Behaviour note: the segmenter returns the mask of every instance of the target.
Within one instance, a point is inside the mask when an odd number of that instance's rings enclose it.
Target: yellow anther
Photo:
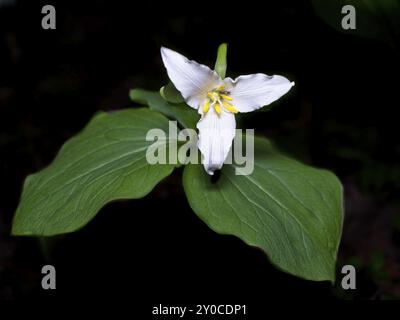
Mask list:
[[[226,109],[230,112],[233,113],[237,113],[238,111],[235,107],[225,101],[224,100],[223,105],[225,108]]]
[[[203,109],[203,113],[207,113],[210,107],[210,102],[208,101],[206,101],[203,106],[202,111]]]
[[[230,97],[229,92],[225,91],[225,86],[223,85],[218,86],[220,87],[215,88],[207,93],[208,100],[204,103],[203,108],[203,113],[207,113],[209,109],[212,105],[213,106],[217,114],[220,115],[222,111],[221,107],[223,107],[227,110],[232,113],[237,113],[238,111],[237,109],[227,102],[225,101],[231,101],[233,100],[231,96]]]
[[[220,94],[221,95],[219,96],[225,100],[232,101],[233,100],[232,97],[228,96],[230,95]]]
[[[208,92],[207,95],[207,97],[211,99],[212,101],[216,101],[218,98],[218,94],[214,92]]]
[[[216,103],[214,106],[214,108],[217,113],[217,114],[221,114],[221,107],[219,103]]]

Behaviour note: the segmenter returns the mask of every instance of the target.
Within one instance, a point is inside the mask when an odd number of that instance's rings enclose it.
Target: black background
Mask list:
[[[310,1],[266,1],[263,5],[251,2],[158,3],[151,1],[121,1],[61,2],[19,1],[14,5],[0,8],[0,293],[0,301],[45,301],[103,299],[129,300],[133,309],[150,317],[151,306],[162,303],[176,305],[207,303],[249,304],[250,312],[263,311],[276,300],[398,299],[400,295],[399,224],[400,145],[398,139],[399,44],[397,31],[392,29],[391,42],[359,36],[351,32],[341,32],[325,23],[316,13]],[[158,53],[161,45],[172,48],[201,63],[213,65],[217,47],[222,42],[228,42],[228,76],[259,72],[284,75],[297,84],[271,111],[247,115],[243,125],[255,128],[257,133],[273,139],[282,150],[308,163],[334,171],[344,183],[346,213],[337,269],[338,281],[336,285],[305,281],[276,270],[261,251],[247,246],[237,238],[215,234],[190,210],[181,185],[181,169],[177,170],[143,199],[111,203],[101,210],[94,220],[78,232],[47,239],[10,237],[12,217],[17,206],[24,178],[49,164],[64,141],[79,131],[97,110],[112,110],[134,107],[128,96],[129,89],[140,87],[157,90],[168,81]],[[348,262],[357,266],[357,290],[346,292],[340,288],[341,266]],[[52,291],[41,290],[41,267],[47,263],[55,265],[57,272],[57,289]],[[44,4],[53,4],[57,11],[57,30],[41,29],[41,9]]]

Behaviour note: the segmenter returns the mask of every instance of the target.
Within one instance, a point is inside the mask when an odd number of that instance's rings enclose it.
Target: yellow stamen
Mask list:
[[[223,105],[229,112],[233,113],[237,113],[238,111],[235,107],[225,101],[224,100]]]
[[[214,108],[217,113],[217,114],[221,114],[221,107],[219,103],[216,103],[214,106]]]
[[[224,94],[219,94],[221,95],[219,96],[225,100],[232,101],[233,100],[232,97],[229,96]]]
[[[218,94],[214,92],[208,92],[207,95],[208,99],[209,98],[213,101],[217,100],[218,98]]]
[[[231,101],[234,99],[230,96],[228,91],[225,91],[225,86],[223,85],[218,86],[220,87],[215,88],[207,93],[207,98],[202,108],[203,112],[203,114],[207,113],[210,107],[213,106],[216,113],[219,115],[222,113],[222,107],[223,107],[228,111],[232,113],[238,113],[238,110],[233,106],[229,103],[226,101]]]
[[[208,101],[206,101],[203,106],[203,113],[207,113],[210,107],[210,102]]]

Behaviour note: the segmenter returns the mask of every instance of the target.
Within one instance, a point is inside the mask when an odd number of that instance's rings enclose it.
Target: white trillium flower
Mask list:
[[[174,85],[181,94],[189,106],[197,110],[201,117],[197,125],[199,131],[198,146],[203,156],[203,165],[208,174],[213,175],[215,171],[221,169],[231,147],[235,134],[236,125],[235,114],[239,112],[244,113],[254,111],[275,101],[288,92],[294,84],[284,77],[277,75],[269,76],[262,73],[240,76],[234,80],[230,78],[221,79],[217,72],[204,65],[188,59],[184,56],[170,49],[162,47],[161,51],[162,59],[170,79]]]

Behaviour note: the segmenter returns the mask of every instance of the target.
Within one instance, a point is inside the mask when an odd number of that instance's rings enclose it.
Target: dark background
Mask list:
[[[251,312],[261,311],[276,300],[400,299],[400,218],[399,214],[400,158],[398,102],[399,82],[399,30],[393,22],[398,16],[399,3],[388,11],[383,3],[374,11],[357,10],[360,30],[343,31],[340,27],[340,0],[331,1],[337,7],[328,8],[325,1],[264,1],[263,5],[251,2],[158,3],[151,1],[87,1],[42,1],[0,1],[0,219],[0,301],[47,301],[93,299],[130,300],[133,309],[150,315],[151,306],[166,303],[177,305],[205,303],[249,304]],[[335,171],[345,186],[345,220],[337,267],[337,285],[305,281],[276,270],[261,251],[247,246],[235,237],[218,235],[209,229],[190,209],[181,186],[181,168],[160,184],[144,199],[111,203],[101,210],[94,220],[78,232],[45,239],[10,237],[12,217],[17,206],[24,178],[48,165],[64,141],[79,131],[97,110],[111,110],[134,107],[128,96],[129,89],[140,87],[157,90],[168,81],[158,53],[161,45],[175,49],[192,59],[213,66],[218,44],[228,42],[228,76],[259,72],[285,75],[297,85],[269,111],[250,114],[243,119],[243,124],[274,140],[280,149],[308,163]],[[352,263],[357,269],[357,290],[345,291],[340,288],[341,266]],[[57,269],[57,289],[52,291],[41,290],[41,266],[52,263]],[[41,29],[41,9],[44,4],[53,4],[57,11],[57,30]]]

